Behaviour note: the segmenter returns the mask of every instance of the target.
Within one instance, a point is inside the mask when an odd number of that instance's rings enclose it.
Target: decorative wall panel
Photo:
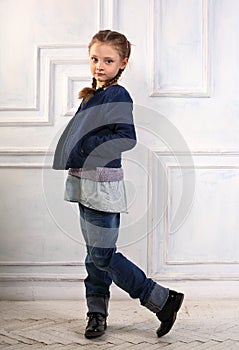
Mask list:
[[[238,252],[235,248],[239,243],[238,234],[239,226],[237,201],[239,194],[238,184],[239,180],[238,154],[223,154],[201,153],[194,153],[195,167],[185,166],[186,172],[184,176],[195,175],[195,190],[191,204],[188,208],[188,216],[182,219],[180,225],[172,231],[172,221],[179,206],[183,191],[182,180],[182,170],[172,157],[162,154],[158,154],[161,165],[164,169],[163,173],[158,175],[154,180],[160,182],[155,188],[154,196],[165,200],[163,216],[157,220],[157,213],[163,212],[156,199],[154,205],[154,234],[151,242],[153,251],[152,272],[160,279],[170,278],[191,279],[226,279],[239,280],[238,266],[239,262]],[[163,197],[161,192],[157,194],[156,188],[162,190],[161,181],[166,185]],[[159,169],[157,165],[154,166]]]
[[[69,204],[63,201],[64,183],[64,175],[60,172],[54,174],[54,184],[47,184],[43,177],[46,176],[43,172],[52,171],[47,165],[44,166],[42,154],[40,153],[34,157],[39,161],[31,164],[26,162],[28,157],[27,153],[14,163],[9,161],[1,164],[0,178],[5,188],[1,188],[0,223],[1,240],[0,251],[0,278],[6,279],[7,277],[16,278],[25,276],[25,280],[33,278],[36,280],[38,275],[40,280],[43,276],[54,279],[66,279],[74,274],[74,278],[78,279],[85,274],[84,262],[85,248],[79,225],[79,219],[77,210]],[[52,196],[56,200],[56,190],[58,198],[58,204],[54,206],[60,211],[65,213],[62,221],[58,220],[57,225],[55,225],[56,218],[52,212],[47,198]],[[52,188],[60,184],[62,183],[60,188]],[[54,192],[49,193],[49,185]],[[32,191],[26,189],[31,187]],[[10,158],[8,154],[6,157]]]
[[[0,95],[0,125],[6,126],[23,125],[51,125],[54,120],[54,98],[57,93],[55,88],[62,89],[62,93],[70,100],[65,103],[67,116],[72,107],[72,85],[82,86],[84,79],[90,81],[88,67],[88,53],[87,44],[90,39],[89,34],[103,28],[117,28],[118,9],[116,0],[93,0],[86,4],[77,0],[68,1],[64,0],[60,3],[54,0],[50,3],[44,2],[40,4],[34,1],[23,0],[19,9],[17,2],[7,3],[1,7],[1,23],[2,27],[0,39],[2,47],[0,61],[1,78]],[[61,86],[56,79],[55,72],[59,67],[65,65],[65,79]],[[26,16],[24,12],[27,8],[31,16]],[[84,18],[88,18],[85,24]]]
[[[209,5],[208,0],[151,0],[151,56],[150,60],[151,64],[150,91],[151,96],[200,97],[209,97],[209,80],[210,76],[209,55],[209,30],[208,26],[209,14]]]
[[[36,48],[36,67],[37,72],[35,98],[35,106],[27,108],[7,107],[2,108],[3,115],[0,120],[1,125],[11,125],[14,123],[18,125],[51,125],[54,121],[54,117],[58,111],[56,111],[56,102],[58,107],[64,105],[64,110],[60,110],[60,115],[71,114],[70,110],[73,106],[73,96],[75,83],[79,87],[84,85],[86,80],[90,80],[88,69],[88,54],[86,45],[43,45]],[[72,79],[72,74],[76,75]],[[75,100],[78,97],[76,93]]]

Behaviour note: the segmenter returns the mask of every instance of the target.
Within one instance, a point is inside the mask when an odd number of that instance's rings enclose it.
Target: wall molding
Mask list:
[[[231,259],[233,260],[213,260],[209,259],[205,260],[170,260],[168,256],[169,254],[169,238],[170,234],[169,225],[170,210],[171,210],[169,203],[172,191],[170,189],[170,181],[167,181],[168,185],[166,189],[167,205],[165,217],[165,238],[164,247],[165,251],[164,258],[164,264],[167,265],[224,265],[235,265],[239,264],[239,260]],[[234,169],[239,170],[239,165],[197,165],[193,167],[195,168],[185,166],[184,169],[189,170],[195,170],[199,169],[210,170],[232,170]],[[176,163],[174,164],[170,164],[167,168],[167,178],[170,179],[170,173],[171,169],[181,169]],[[239,274],[238,277],[239,279]]]
[[[209,14],[210,0],[202,0],[202,14],[201,21],[202,31],[201,35],[202,39],[202,45],[201,58],[202,64],[201,69],[202,85],[197,88],[191,87],[193,88],[179,87],[173,86],[165,88],[161,86],[160,77],[160,59],[162,55],[161,48],[162,39],[161,36],[163,35],[162,28],[163,19],[162,16],[163,0],[150,0],[150,27],[149,31],[150,43],[150,57],[149,61],[152,63],[150,65],[152,68],[150,73],[149,82],[150,89],[149,96],[168,97],[210,97],[210,79],[211,75],[210,68],[209,39]]]
[[[53,125],[54,121],[54,105],[55,83],[55,70],[57,65],[62,64],[71,66],[77,64],[77,65],[88,64],[88,45],[66,44],[53,43],[51,44],[38,44],[33,48],[34,62],[34,73],[35,85],[34,102],[32,106],[26,107],[19,107],[15,106],[11,107],[0,107],[1,118],[0,119],[0,126],[42,126]],[[97,26],[99,30],[107,28],[117,30],[118,28],[118,0],[97,0]],[[67,95],[69,99],[66,104],[66,111],[64,115],[68,116],[73,114],[73,102],[71,94],[72,90],[72,82],[77,81],[83,81],[88,80],[88,76],[81,78],[80,74],[81,70],[79,68],[79,76],[74,78],[69,82],[68,80],[68,91]],[[77,59],[78,55],[71,55],[72,50],[83,50],[85,53],[85,58],[81,59]],[[69,53],[67,58],[66,54],[67,50]],[[45,51],[49,54],[44,54]]]
[[[171,209],[169,204],[172,196],[172,192],[168,186],[170,186],[170,171],[173,169],[179,169],[182,167],[176,162],[175,158],[184,157],[184,170],[215,170],[239,170],[238,160],[239,154],[237,150],[208,151],[195,150],[189,153],[180,151],[173,153],[168,151],[152,150],[149,156],[151,160],[149,164],[150,170],[149,172],[152,179],[150,184],[149,193],[153,194],[152,207],[148,220],[148,230],[151,234],[148,237],[148,273],[157,280],[179,280],[183,281],[192,280],[199,281],[204,280],[215,281],[220,280],[227,281],[239,281],[238,267],[239,261],[235,256],[230,259],[227,257],[221,259],[207,257],[200,259],[173,259],[169,257],[169,237],[171,234],[169,228],[169,218],[172,216],[170,212]],[[155,217],[160,210],[159,209],[156,197],[160,190],[161,201],[165,201],[165,210],[161,220],[158,224]],[[194,166],[185,164],[189,154],[193,157]],[[160,169],[165,169],[159,175],[158,170],[158,166],[155,155],[156,153],[159,164],[161,164]],[[153,226],[156,221],[157,227]]]
[[[99,30],[101,29],[105,29],[118,30],[119,24],[118,25],[119,8],[118,10],[119,5],[118,0],[99,0],[97,1],[98,7],[98,26]]]
[[[0,261],[0,266],[85,266],[84,262],[82,261],[37,261]]]
[[[233,274],[225,276],[226,275],[211,275],[211,276],[205,273],[184,273],[176,272],[178,273],[166,272],[159,272],[151,274],[152,278],[153,278],[158,281],[172,281],[176,282],[176,281],[180,282],[195,281],[201,281],[199,282],[206,281],[216,281],[220,282],[227,281],[239,281],[239,278],[238,274]]]
[[[0,168],[3,169],[48,169],[52,168],[52,164],[54,152],[45,148],[15,148],[17,149],[9,148],[0,148]]]
[[[0,276],[0,282],[47,282],[45,281],[52,282],[58,282],[62,281],[69,282],[74,281],[83,282],[84,278],[85,277],[81,274],[56,274],[46,273],[32,274],[28,273],[8,274],[1,273]]]
[[[34,168],[51,167],[52,163],[52,159],[54,154],[54,150],[50,150],[46,148],[25,147],[19,148],[0,148],[0,168]],[[185,156],[198,157],[202,156],[208,158],[213,157],[222,158],[239,157],[239,150],[228,150],[224,149],[220,150],[206,150],[195,149],[188,152],[176,150],[172,153],[166,149],[154,149],[149,152],[163,158],[170,157]],[[236,166],[231,165],[232,169]],[[70,113],[70,109],[68,112]],[[230,167],[230,165],[226,166]]]
[[[61,280],[51,281],[16,281],[13,280],[9,281],[5,280],[1,281],[0,296],[0,300],[23,300],[27,301],[32,300],[60,300],[64,299],[67,300],[81,300],[85,299],[85,289],[83,279],[78,280],[60,281]],[[211,297],[214,300],[220,300],[222,297],[230,299],[235,299],[238,297],[239,287],[239,281],[199,281],[201,282],[193,281],[167,281],[167,288],[181,290],[187,295],[187,300],[191,300],[195,301],[195,297],[198,300],[209,300]],[[111,288],[111,298],[114,300],[128,300],[128,295],[113,284]]]
[[[76,76],[67,76],[67,94],[67,98],[65,103],[64,110],[65,112],[62,114],[65,116],[73,116],[75,112],[74,99],[74,84],[77,82],[81,82],[85,81],[88,85],[91,80],[91,76],[89,75],[87,76],[80,76],[82,77]]]
[[[88,64],[88,52],[87,45],[63,44],[40,44],[34,48],[35,53],[34,56],[36,60],[36,78],[35,105],[29,108],[8,107],[0,108],[2,115],[0,121],[0,126],[22,126],[53,125],[55,116],[54,109],[54,101],[56,82],[56,77],[55,73],[58,65],[72,66],[77,65],[81,66]],[[81,80],[81,76],[79,75],[78,79]],[[70,86],[66,86],[67,89]],[[69,91],[67,95],[69,96]]]
[[[209,156],[224,157],[239,156],[239,149],[201,149],[203,148],[197,149],[192,149],[187,152],[183,150],[177,149],[173,150],[173,152],[168,150],[168,148],[152,148],[149,153],[154,153],[161,157],[173,156],[176,155],[180,156],[189,155],[196,156],[211,157]],[[0,156],[15,155],[21,156],[22,155],[28,156],[37,155],[44,155],[49,152],[47,148],[37,147],[18,147],[14,148],[8,147],[0,147]],[[54,154],[53,150],[50,154]]]

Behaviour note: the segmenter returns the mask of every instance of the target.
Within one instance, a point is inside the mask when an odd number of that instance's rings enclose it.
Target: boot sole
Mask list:
[[[105,323],[104,328],[105,329],[100,332],[95,331],[91,331],[85,332],[85,338],[90,339],[96,338],[101,336],[106,333],[105,332],[105,331],[107,328],[107,323]]]
[[[101,336],[106,333],[105,332],[105,331],[101,331],[103,332],[91,332],[85,333],[85,338],[90,339],[96,338]]]

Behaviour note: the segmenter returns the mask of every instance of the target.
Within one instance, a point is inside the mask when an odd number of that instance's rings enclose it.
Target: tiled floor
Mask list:
[[[153,350],[157,349],[170,350],[176,349],[181,350],[185,349],[194,350],[222,350],[239,350],[239,300],[221,300],[185,301],[174,326],[169,334],[159,339],[155,332],[158,327],[159,323],[154,314],[138,304],[136,300],[111,300],[110,313],[106,334],[96,340],[88,340],[84,338],[84,331],[86,323],[85,309],[85,301],[61,301],[32,301],[26,302],[0,301],[0,349],[12,350],[19,349],[34,349],[69,350],[78,349],[91,350],[95,349],[102,350],[108,349],[117,350]]]

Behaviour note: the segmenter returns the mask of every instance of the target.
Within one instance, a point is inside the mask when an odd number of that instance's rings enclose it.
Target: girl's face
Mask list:
[[[91,46],[90,51],[90,69],[92,74],[97,81],[97,87],[101,87],[108,81],[114,78],[117,74],[120,69],[124,69],[128,62],[128,58],[122,59],[119,54],[117,50],[111,45],[99,42],[96,42]]]

